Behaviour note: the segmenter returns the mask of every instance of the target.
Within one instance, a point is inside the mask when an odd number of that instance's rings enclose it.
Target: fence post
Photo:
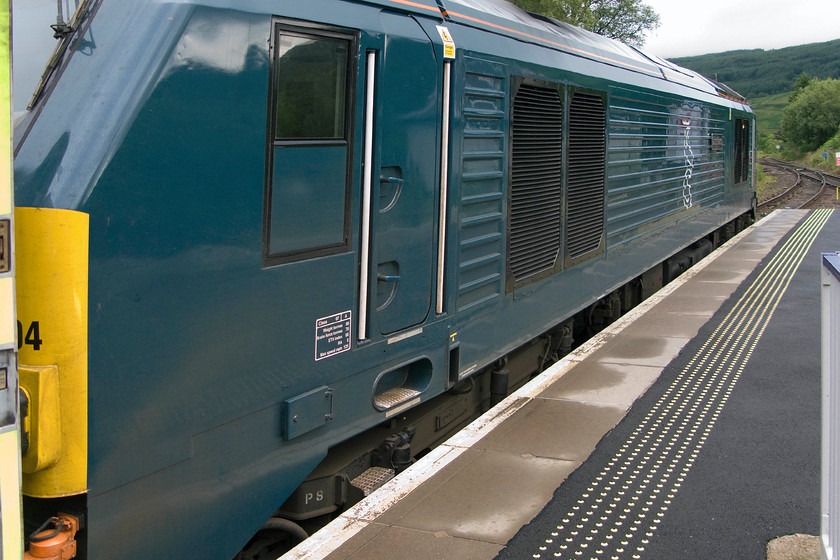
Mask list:
[[[821,321],[822,393],[822,464],[821,499],[821,560],[835,560],[835,550],[840,542],[840,479],[840,354],[840,253],[827,253],[822,255]]]

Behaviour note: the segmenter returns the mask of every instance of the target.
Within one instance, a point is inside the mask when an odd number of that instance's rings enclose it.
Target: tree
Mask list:
[[[799,94],[807,88],[811,84],[813,80],[806,72],[802,72],[796,80],[794,86],[794,90],[789,99],[789,103],[795,101]]]
[[[514,4],[527,11],[544,15],[578,26],[583,27],[588,23],[590,23],[591,15],[589,8],[590,0],[511,0]]]
[[[589,30],[634,46],[641,46],[644,42],[646,32],[655,29],[659,26],[659,16],[648,6],[642,3],[642,0],[512,0],[514,4],[527,11],[542,14]]]
[[[798,92],[794,99],[784,108],[782,120],[782,136],[806,152],[816,149],[837,133],[840,126],[840,80],[831,79],[823,80],[811,79],[810,83]]]
[[[595,23],[587,29],[633,46],[643,46],[646,31],[656,29],[659,25],[659,16],[648,6],[642,4],[640,0],[604,0],[591,3],[591,8]]]

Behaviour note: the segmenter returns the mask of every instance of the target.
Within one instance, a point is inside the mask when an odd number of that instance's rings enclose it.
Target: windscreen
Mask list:
[[[28,105],[53,51],[58,43],[51,25],[56,25],[59,17],[59,4],[65,22],[71,17],[76,7],[76,0],[12,0],[13,117],[16,119],[24,113]]]

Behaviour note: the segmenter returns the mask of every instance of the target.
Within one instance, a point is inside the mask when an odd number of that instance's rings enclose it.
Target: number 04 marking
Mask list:
[[[18,349],[22,348],[24,344],[32,346],[32,350],[39,351],[43,341],[40,336],[40,328],[39,321],[35,321],[31,322],[24,337],[24,325],[19,321],[17,321],[18,339]]]

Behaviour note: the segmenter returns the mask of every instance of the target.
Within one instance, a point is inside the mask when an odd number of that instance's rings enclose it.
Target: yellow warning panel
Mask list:
[[[21,386],[30,397],[30,417],[24,420],[37,434],[39,440],[23,457],[23,494],[36,497],[57,497],[78,494],[87,490],[87,357],[88,259],[89,220],[87,214],[68,210],[36,208],[15,208],[16,285]]]

